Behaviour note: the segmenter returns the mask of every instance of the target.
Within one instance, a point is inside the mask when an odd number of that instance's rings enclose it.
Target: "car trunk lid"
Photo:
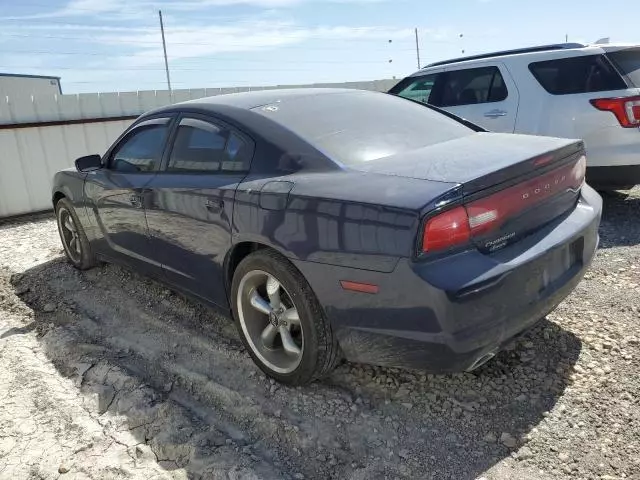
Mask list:
[[[491,188],[465,196],[464,203],[470,227],[470,235],[479,249],[486,251],[494,251],[516,241],[569,211],[575,207],[580,189],[584,182],[586,167],[586,158],[581,150],[564,157],[565,148],[530,160],[531,165],[538,166],[538,170]]]
[[[437,241],[430,244],[432,248],[446,247],[452,236],[456,236],[462,220],[464,230],[459,238],[474,242],[480,250],[494,251],[518,240],[575,207],[580,188],[583,184],[585,167],[584,146],[581,141],[520,135],[479,133],[473,135],[359,165],[359,169],[377,173],[459,184],[458,203],[462,203],[454,215],[440,216],[438,212],[447,206],[437,204],[428,206],[425,234],[436,232]],[[437,213],[437,223],[428,217]]]
[[[427,180],[458,183],[462,186],[466,196],[519,177],[526,176],[545,167],[549,167],[584,150],[582,141],[523,135],[487,133],[477,133],[471,135],[392,156],[358,164],[351,167],[361,171]]]

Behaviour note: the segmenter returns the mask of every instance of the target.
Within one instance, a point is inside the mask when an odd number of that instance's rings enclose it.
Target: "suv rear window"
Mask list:
[[[625,81],[615,70],[609,61],[602,55],[588,55],[531,63],[529,68],[535,78],[546,91],[554,95],[562,95],[617,90],[628,88]]]
[[[607,57],[611,60],[621,73],[628,77],[629,79],[635,87],[640,87],[640,48],[628,49],[607,53]]]

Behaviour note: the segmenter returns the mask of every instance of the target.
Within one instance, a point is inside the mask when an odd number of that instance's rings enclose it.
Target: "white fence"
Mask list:
[[[248,88],[174,90],[171,94],[167,91],[148,91],[117,93],[12,97],[0,99],[0,218],[51,209],[51,179],[56,171],[73,166],[74,159],[83,155],[103,152],[132,121],[138,115],[153,108],[187,100],[235,92],[279,88],[320,87],[336,87],[386,91],[395,84],[396,80],[378,80],[380,81]]]

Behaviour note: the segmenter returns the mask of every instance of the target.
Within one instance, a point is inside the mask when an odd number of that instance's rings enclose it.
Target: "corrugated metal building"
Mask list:
[[[7,96],[53,94],[62,94],[61,90],[60,77],[4,73],[0,73],[0,97]]]

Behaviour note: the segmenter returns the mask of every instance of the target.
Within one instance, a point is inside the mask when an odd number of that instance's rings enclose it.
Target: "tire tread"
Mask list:
[[[262,249],[250,254],[241,261],[234,274],[231,299],[234,318],[240,335],[247,349],[258,366],[269,375],[284,383],[296,385],[302,385],[322,378],[330,373],[336,366],[340,358],[340,350],[330,323],[310,286],[302,274],[284,257],[276,251],[269,249]],[[295,370],[291,375],[281,375],[271,371],[260,363],[253,353],[244,336],[238,320],[236,303],[239,280],[248,265],[257,265],[248,269],[258,268],[261,264],[263,270],[265,265],[274,264],[285,270],[290,277],[296,290],[287,289],[292,297],[301,296],[300,300],[305,303],[311,314],[310,322],[314,329],[315,337],[316,362],[310,370],[301,365],[302,371]],[[305,336],[305,342],[310,341]]]
[[[76,268],[80,270],[87,270],[97,266],[98,262],[96,257],[91,248],[90,242],[89,242],[83,227],[71,202],[66,198],[61,198],[55,205],[56,221],[58,221],[59,210],[62,206],[68,211],[73,218],[74,223],[78,231],[82,252],[80,262],[74,262],[66,253],[66,248],[65,253],[69,262]]]

